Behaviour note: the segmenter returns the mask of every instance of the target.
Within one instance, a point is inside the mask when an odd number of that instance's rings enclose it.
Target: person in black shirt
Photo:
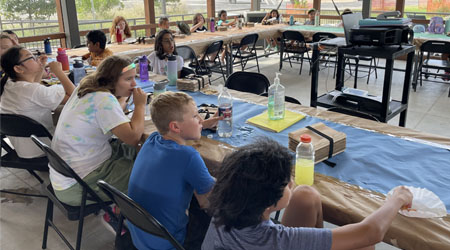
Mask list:
[[[205,19],[201,13],[198,13],[194,15],[193,20],[193,25],[190,30],[192,32],[202,32],[207,31],[207,28],[205,27],[206,21],[205,23]]]

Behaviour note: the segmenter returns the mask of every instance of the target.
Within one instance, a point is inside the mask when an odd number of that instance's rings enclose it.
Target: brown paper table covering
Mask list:
[[[208,45],[215,41],[223,40],[225,45],[234,42],[239,42],[245,35],[253,33],[258,33],[260,39],[280,36],[280,28],[287,26],[283,24],[279,24],[277,25],[266,26],[260,25],[255,25],[255,27],[243,27],[242,29],[234,28],[229,29],[226,31],[206,32],[200,33],[193,33],[190,35],[183,38],[175,38],[176,46],[186,45],[192,48],[198,56],[204,52]],[[106,47],[113,51],[114,55],[122,55],[132,57],[147,55],[154,51],[154,44],[115,44],[108,44]],[[81,56],[89,52],[87,48],[79,48],[75,49],[67,50],[67,54],[70,56]]]
[[[380,207],[384,202],[385,195],[367,190],[315,172],[314,186],[321,194],[322,198],[324,219],[332,224],[342,225],[359,222]],[[430,219],[410,218],[398,214],[382,241],[403,249],[426,250],[431,249],[441,250],[450,248],[450,215],[443,218]],[[385,124],[337,113],[294,104],[286,103],[286,108],[303,112],[309,115],[323,119],[343,124],[370,130],[399,137],[409,137],[450,146],[450,138],[420,132],[410,129]],[[192,146],[198,150],[213,176],[226,154],[233,151],[235,147],[203,137],[199,140],[191,142]],[[253,103],[267,105],[267,98],[247,93],[230,90],[233,97]],[[146,121],[144,139],[156,130],[151,121]]]

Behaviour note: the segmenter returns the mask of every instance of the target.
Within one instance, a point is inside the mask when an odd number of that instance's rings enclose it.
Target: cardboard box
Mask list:
[[[192,74],[177,80],[177,89],[180,90],[190,91],[194,92],[199,91],[209,86],[210,82],[209,81],[209,76],[207,75],[199,76],[201,75],[194,75]]]

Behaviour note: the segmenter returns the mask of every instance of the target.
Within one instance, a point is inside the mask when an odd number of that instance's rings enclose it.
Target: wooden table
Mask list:
[[[339,225],[359,222],[380,207],[384,202],[385,198],[383,194],[367,190],[315,172],[314,187],[321,193],[324,219],[329,222]],[[434,219],[428,219],[410,218],[398,215],[393,222],[383,240],[385,242],[403,249],[447,249],[450,245],[450,216]],[[286,108],[299,111],[318,118],[390,135],[418,139],[450,146],[449,138],[418,132],[413,130],[376,122],[332,112],[319,110],[315,108],[286,103]],[[190,144],[199,151],[212,175],[219,167],[225,155],[236,149],[227,144],[203,137],[200,141],[194,141]],[[267,98],[247,93],[230,90],[233,97],[255,103],[267,105]],[[145,132],[145,138],[156,129],[150,121],[146,121]]]

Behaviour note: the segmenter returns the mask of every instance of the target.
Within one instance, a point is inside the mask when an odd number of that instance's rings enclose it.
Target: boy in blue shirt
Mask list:
[[[209,173],[199,153],[192,146],[186,146],[186,141],[200,139],[202,127],[213,127],[219,118],[215,117],[203,123],[203,119],[199,116],[196,104],[190,96],[181,92],[166,92],[159,95],[151,102],[151,117],[158,131],[151,134],[142,147],[136,159],[130,178],[128,190],[129,196],[143,207],[151,214],[183,245],[187,231],[188,215],[187,211],[194,193],[201,208],[206,208],[208,204],[207,196],[214,185],[214,180]],[[168,241],[149,234],[130,224],[130,231],[134,245],[139,249],[175,249]]]
[[[281,249],[285,250],[294,249],[298,250],[355,249],[374,249],[374,244],[381,241],[400,208],[410,206],[412,199],[412,195],[407,188],[403,187],[396,188],[393,195],[387,199],[386,203],[376,211],[360,222],[333,229],[323,229],[323,224],[321,202],[319,193],[310,186],[302,186],[294,187],[291,175],[292,171],[293,156],[288,149],[271,140],[263,138],[254,143],[245,146],[225,157],[222,166],[218,169],[216,183],[209,199],[213,219],[203,242],[202,250],[268,250]],[[285,208],[281,224],[275,224],[269,219],[270,214]]]

